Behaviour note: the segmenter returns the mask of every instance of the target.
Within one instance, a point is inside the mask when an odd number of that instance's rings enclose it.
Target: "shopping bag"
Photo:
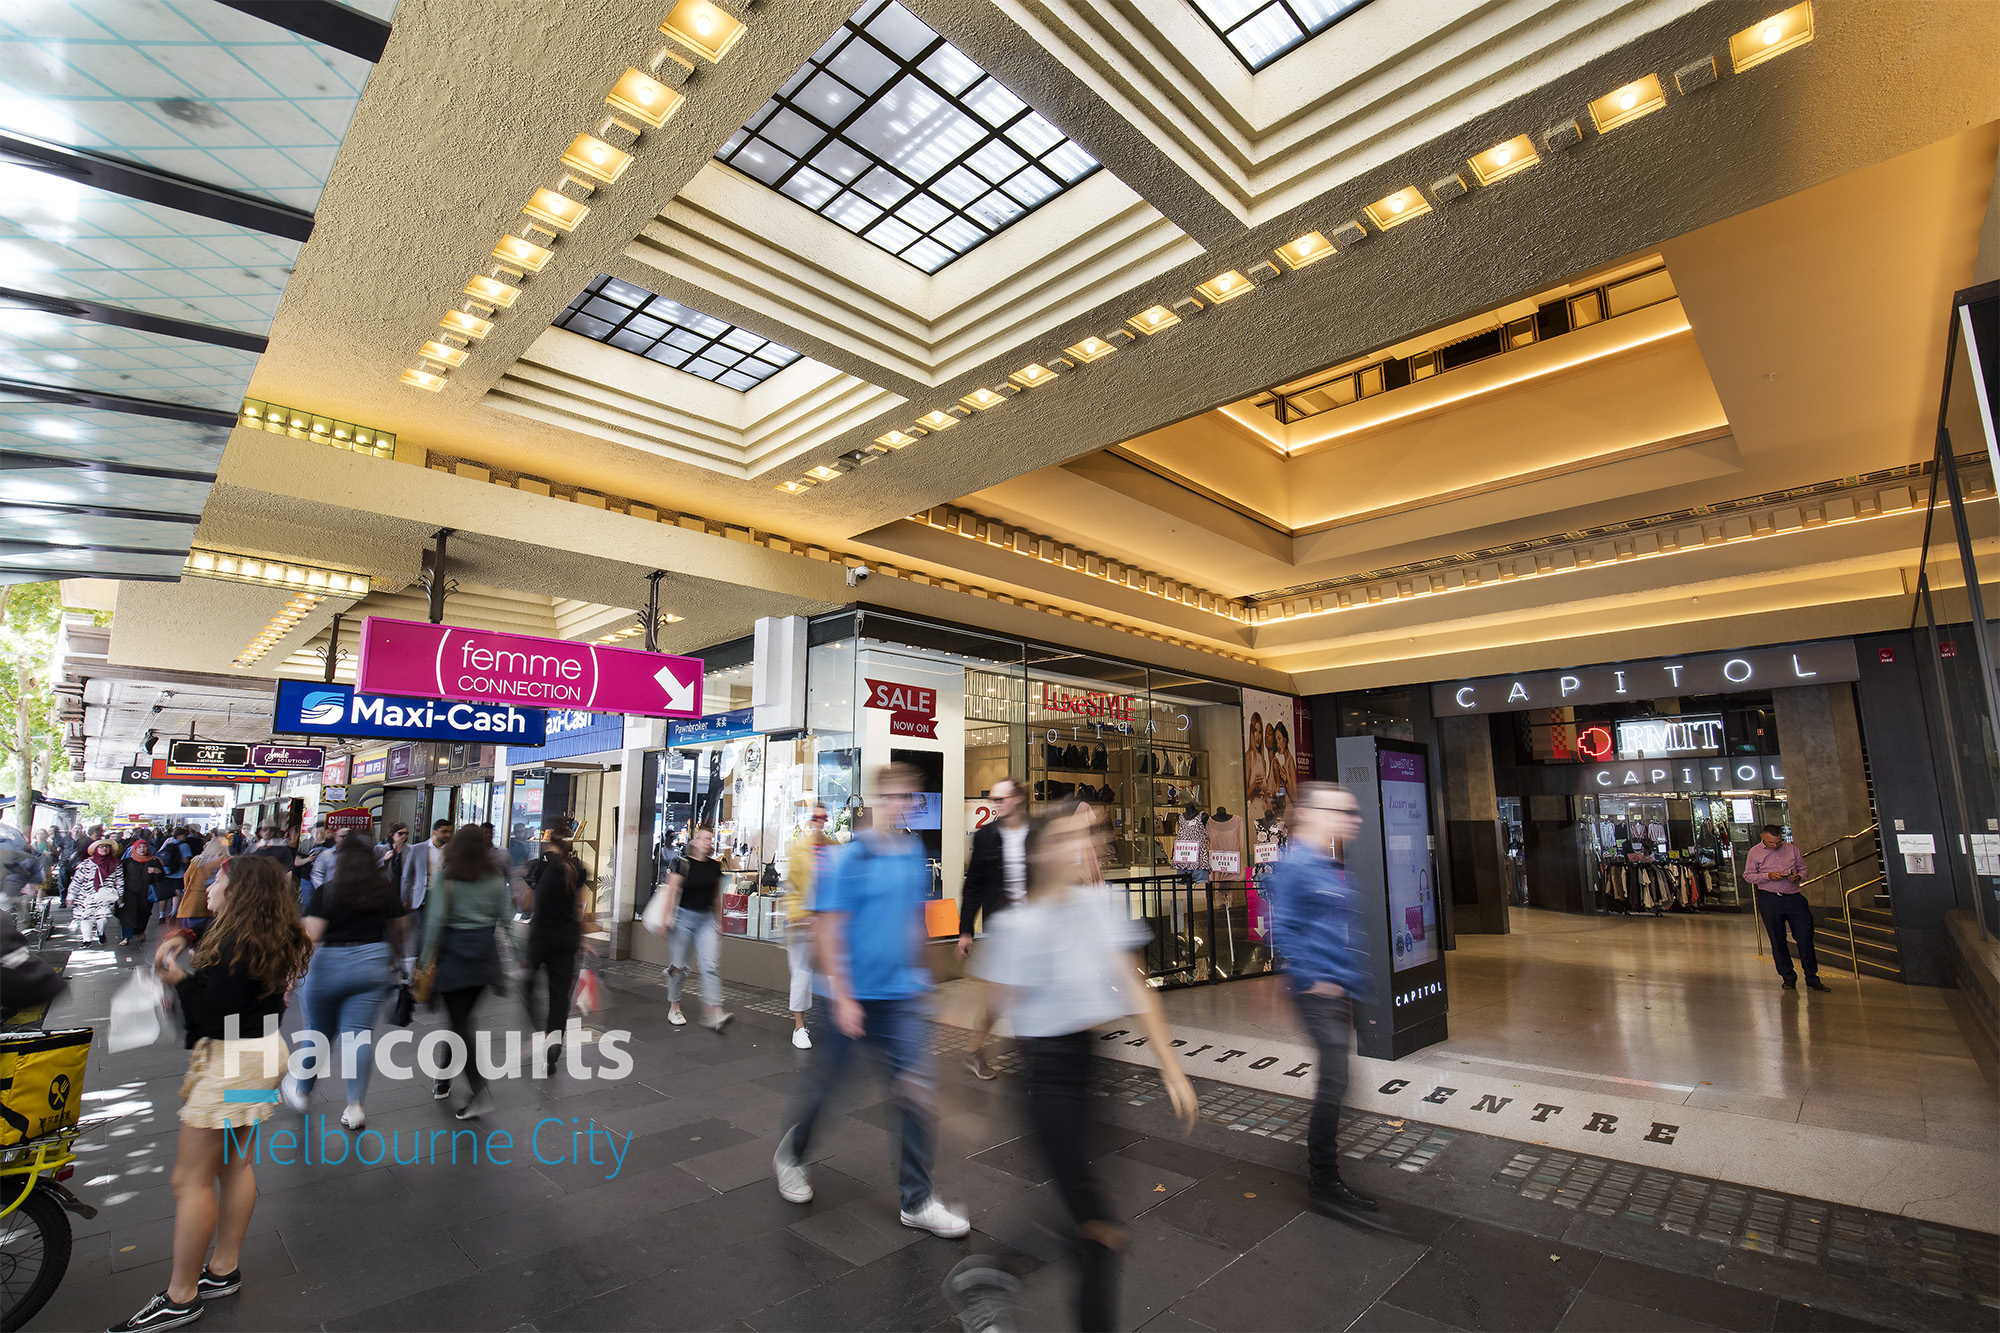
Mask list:
[[[598,1012],[602,1005],[601,981],[598,972],[592,968],[586,968],[579,973],[574,989],[572,1000],[573,1011],[579,1015],[588,1015]]]
[[[162,1034],[166,997],[165,987],[150,969],[138,970],[114,995],[110,1008],[107,1048],[115,1052],[153,1044]]]
[[[674,896],[663,888],[655,891],[648,900],[642,914],[642,925],[655,936],[666,937],[671,931],[670,899]]]

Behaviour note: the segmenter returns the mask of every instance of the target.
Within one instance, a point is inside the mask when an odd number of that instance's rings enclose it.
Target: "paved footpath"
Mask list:
[[[424,1079],[378,1079],[369,1098],[369,1129],[395,1138],[400,1157],[427,1142],[440,1160],[326,1163],[346,1139],[337,1129],[309,1163],[263,1164],[241,1294],[214,1302],[198,1328],[227,1329],[955,1329],[939,1283],[967,1253],[999,1253],[1023,1271],[1024,1328],[1071,1328],[1060,1208],[1018,1111],[1014,1054],[1000,1055],[1001,1079],[980,1083],[953,1056],[963,1035],[939,1024],[939,1194],[971,1209],[972,1236],[949,1242],[898,1225],[893,1186],[893,1109],[873,1077],[853,1077],[815,1137],[812,1205],[784,1204],[770,1177],[783,1112],[811,1054],[790,1047],[782,996],[729,986],[736,1018],[724,1035],[669,1024],[657,969],[624,962],[606,967],[608,1008],[591,1027],[630,1032],[626,1078],[498,1082],[498,1110],[479,1126],[484,1153],[505,1133],[504,1158],[450,1161],[453,1122]],[[1120,1310],[1125,1327],[1151,1329],[2000,1329],[2000,1286],[1992,1237],[1375,1114],[1350,1118],[1344,1175],[1383,1202],[1384,1230],[1361,1229],[1306,1212],[1299,1099],[1197,1080],[1205,1117],[1191,1138],[1178,1135],[1152,1072],[1106,1060],[1090,1140],[1131,1239]],[[103,1212],[79,1231],[69,1278],[31,1328],[104,1329],[164,1286],[172,1237],[171,1161],[183,1052],[166,1042],[119,1056],[95,1049],[87,1085],[91,1110],[123,1109],[126,1118],[91,1136],[72,1186]],[[82,949],[69,957],[73,987],[49,1025],[101,1024],[134,954]],[[519,998],[487,999],[487,1024],[520,1027]],[[311,1110],[337,1118],[341,1094],[323,1086]],[[267,1128],[297,1131],[298,1117],[282,1110]]]

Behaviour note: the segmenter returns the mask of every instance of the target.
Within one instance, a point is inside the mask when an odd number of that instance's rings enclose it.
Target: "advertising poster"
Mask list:
[[[1390,933],[1394,951],[1393,970],[1398,971],[1438,959],[1437,914],[1429,839],[1429,812],[1424,758],[1420,755],[1385,750],[1378,753]]]
[[[1245,731],[1244,760],[1246,816],[1261,834],[1281,819],[1297,783],[1294,700],[1289,696],[1247,689],[1242,692]]]

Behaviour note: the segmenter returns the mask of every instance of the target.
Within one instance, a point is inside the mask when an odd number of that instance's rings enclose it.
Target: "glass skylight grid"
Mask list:
[[[723,147],[717,157],[928,273],[932,274],[1099,169],[1095,159],[898,3],[869,0]]]
[[[1235,52],[1249,70],[1256,72],[1362,7],[1368,0],[1189,0],[1193,6]]]
[[[760,336],[608,275],[599,275],[554,322],[557,326],[738,391],[747,391],[800,358],[800,354]]]

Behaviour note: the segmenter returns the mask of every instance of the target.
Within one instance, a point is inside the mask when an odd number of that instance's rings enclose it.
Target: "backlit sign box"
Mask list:
[[[251,766],[251,748],[248,744],[210,742],[194,740],[181,740],[170,742],[168,761],[175,766],[214,768],[222,767],[245,768]]]
[[[275,694],[272,729],[275,734],[439,741],[486,744],[540,745],[545,738],[546,712],[540,709],[361,693],[347,686],[294,680],[280,680]],[[380,770],[373,774],[357,772],[355,777],[380,776]]]
[[[1619,720],[1617,724],[1617,750],[1626,759],[1665,758],[1718,754],[1725,740],[1721,715],[1694,716],[1665,716]]]
[[[1584,704],[1718,694],[1859,680],[1858,662],[1851,639],[1661,659],[1653,661],[1437,683],[1431,687],[1434,714],[1441,716],[1543,709]]]
[[[672,718],[700,717],[703,667],[700,659],[602,645],[371,616],[363,622],[357,687],[366,692],[402,696]]]

